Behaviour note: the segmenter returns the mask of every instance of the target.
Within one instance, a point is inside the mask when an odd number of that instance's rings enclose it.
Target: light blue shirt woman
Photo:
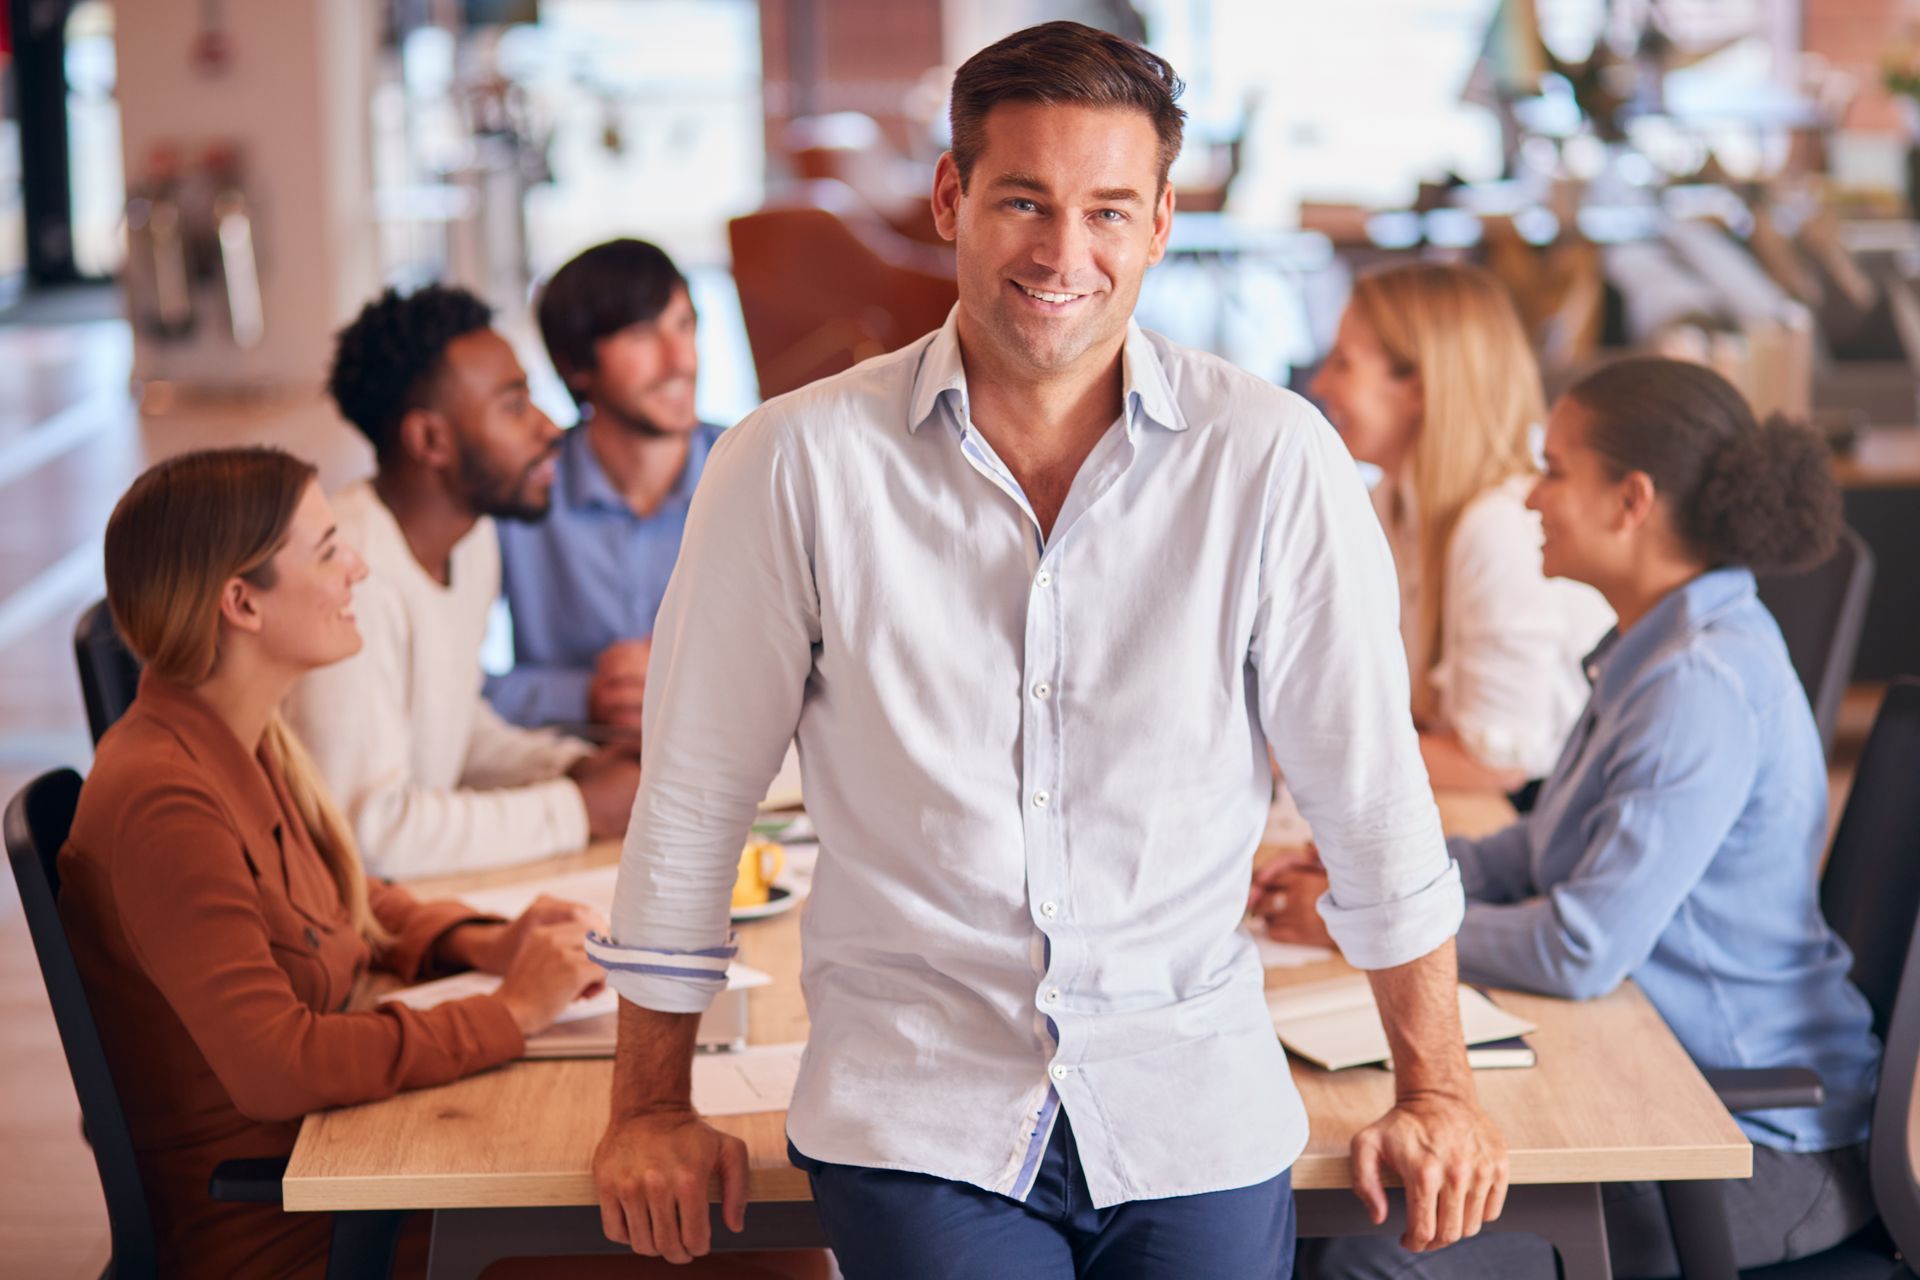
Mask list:
[[[1450,840],[1470,902],[1457,941],[1463,977],[1579,999],[1603,995],[1630,976],[1648,996],[1697,1064],[1712,1068],[1812,1067],[1826,1088],[1822,1107],[1735,1116],[1753,1142],[1782,1150],[1824,1151],[1866,1139],[1879,1058],[1868,1003],[1848,979],[1852,957],[1820,914],[1815,884],[1827,826],[1826,766],[1814,721],[1774,620],[1757,598],[1748,569],[1709,571],[1666,596],[1625,634],[1610,632],[1586,663],[1593,694],[1529,816],[1489,838]]]

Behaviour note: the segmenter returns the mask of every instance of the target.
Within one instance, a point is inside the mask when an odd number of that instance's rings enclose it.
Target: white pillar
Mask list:
[[[379,282],[372,222],[369,109],[380,20],[376,0],[282,0],[218,5],[227,57],[223,69],[208,72],[195,64],[205,6],[200,0],[141,0],[116,6],[118,85],[128,191],[144,180],[155,148],[170,147],[191,167],[214,145],[228,144],[240,157],[242,186],[251,208],[265,333],[250,347],[234,342],[223,311],[201,290],[198,321],[189,336],[169,339],[135,325],[134,377],[173,382],[185,390],[312,391],[323,381],[334,334]]]

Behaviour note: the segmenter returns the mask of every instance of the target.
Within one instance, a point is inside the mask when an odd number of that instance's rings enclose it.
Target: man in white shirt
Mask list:
[[[490,327],[490,309],[464,290],[430,286],[404,297],[389,289],[341,332],[328,386],[343,414],[368,436],[377,451],[378,473],[334,498],[340,534],[364,556],[371,573],[355,592],[355,612],[365,644],[355,657],[305,676],[284,710],[350,820],[370,871],[399,879],[469,870],[543,857],[624,832],[639,774],[631,749],[596,752],[585,742],[508,725],[483,699],[479,652],[501,579],[498,545],[491,518],[539,519],[549,506],[559,429],[530,401],[526,377],[508,342]]]
[[[1504,1145],[1477,1105],[1458,1024],[1452,939],[1463,905],[1412,730],[1389,556],[1354,467],[1325,420],[1290,393],[1138,329],[1130,319],[1145,269],[1163,254],[1174,206],[1165,176],[1180,142],[1179,83],[1163,60],[1132,43],[1069,22],[1010,35],[959,69],[952,94],[954,150],[939,163],[933,211],[957,250],[960,303],[942,331],[767,405],[716,444],[656,630],[645,712],[647,761],[608,938],[589,941],[623,999],[611,1121],[594,1162],[606,1232],[641,1252],[681,1260],[709,1249],[707,1179],[718,1172],[726,1224],[744,1224],[745,1149],[692,1112],[688,1070],[698,1013],[724,981],[729,890],[754,807],[794,733],[821,850],[803,928],[811,1038],[789,1114],[787,1137],[847,1277],[1286,1277],[1292,1261],[1291,1165],[1308,1128],[1262,998],[1262,972],[1240,917],[1269,792],[1268,741],[1315,830],[1332,882],[1322,908],[1352,963],[1370,970],[1398,1069],[1398,1105],[1355,1139],[1356,1189],[1380,1222],[1388,1166],[1411,1187],[1406,1244],[1420,1250],[1471,1235],[1499,1212],[1507,1181]]]

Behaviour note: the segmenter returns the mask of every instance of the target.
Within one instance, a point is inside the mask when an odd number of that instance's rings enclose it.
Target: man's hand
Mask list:
[[[1474,1100],[1437,1097],[1404,1098],[1382,1118],[1355,1135],[1351,1145],[1354,1189],[1377,1225],[1385,1221],[1389,1210],[1382,1172],[1389,1168],[1398,1173],[1406,1190],[1407,1229],[1400,1242],[1412,1252],[1441,1248],[1477,1234],[1484,1223],[1497,1219],[1503,1209],[1509,1182],[1506,1142]]]
[[[712,1176],[719,1174],[724,1222],[735,1233],[743,1231],[747,1192],[747,1146],[740,1138],[718,1132],[688,1108],[617,1117],[609,1124],[592,1162],[606,1237],[630,1245],[636,1254],[659,1256],[673,1263],[685,1263],[710,1251],[711,1241],[708,1190]]]
[[[638,728],[641,724],[646,677],[650,659],[651,641],[647,639],[614,642],[602,651],[597,660],[588,691],[588,716],[593,723]]]
[[[1388,1209],[1383,1182],[1384,1169],[1396,1171],[1405,1189],[1408,1225],[1401,1244],[1412,1252],[1441,1248],[1478,1233],[1484,1223],[1497,1219],[1504,1206],[1509,1174],[1505,1141],[1478,1105],[1459,1017],[1457,965],[1454,942],[1450,940],[1420,959],[1368,974],[1392,1052],[1397,1104],[1380,1120],[1356,1134],[1351,1145],[1355,1190],[1376,1224],[1386,1221]]]
[[[629,750],[618,747],[605,747],[576,761],[566,774],[579,787],[587,812],[591,837],[598,839],[624,836],[632,813],[639,779],[639,762]]]

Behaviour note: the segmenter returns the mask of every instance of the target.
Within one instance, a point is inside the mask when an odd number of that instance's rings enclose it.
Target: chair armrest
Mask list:
[[[238,1159],[221,1162],[212,1172],[209,1184],[209,1197],[216,1201],[280,1205],[282,1201],[282,1180],[289,1162],[286,1157],[252,1159]]]
[[[1824,1089],[1818,1074],[1809,1068],[1707,1069],[1702,1074],[1729,1111],[1738,1112],[1779,1109],[1802,1109],[1816,1107],[1824,1103]]]

